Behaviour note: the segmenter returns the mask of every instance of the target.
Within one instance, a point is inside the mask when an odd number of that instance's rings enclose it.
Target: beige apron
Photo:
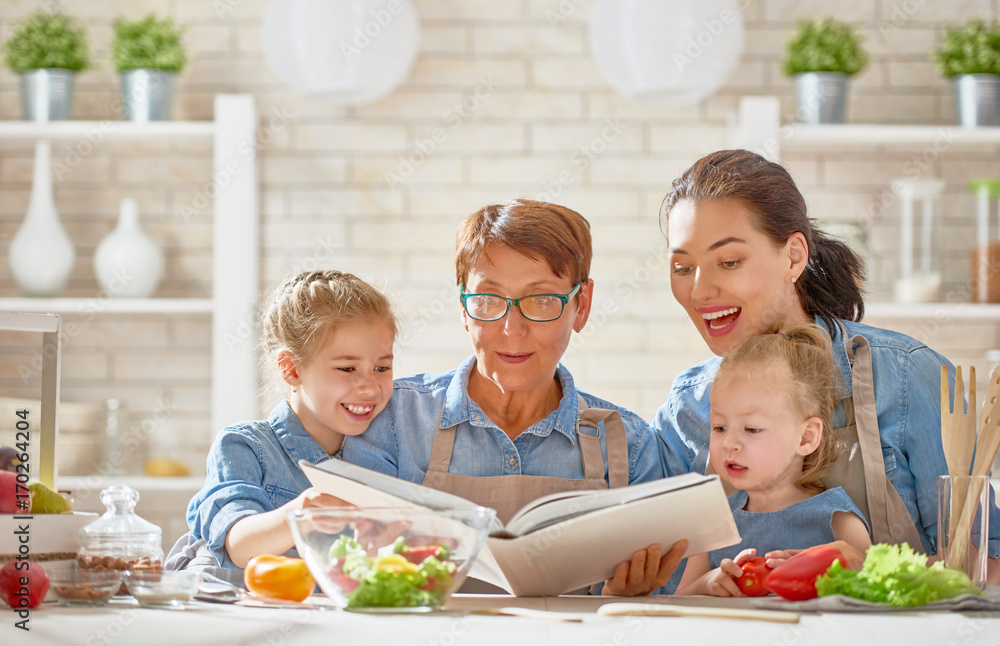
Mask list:
[[[456,427],[438,429],[434,438],[427,472],[422,484],[431,488],[460,496],[485,507],[495,509],[500,520],[505,523],[525,504],[544,495],[565,491],[599,489],[628,486],[628,452],[625,428],[618,411],[588,407],[578,394],[580,410],[576,428],[585,477],[581,479],[526,475],[474,476],[455,474],[449,472],[455,438]],[[600,428],[598,424],[601,420],[605,422],[608,480],[604,479],[605,463],[600,444]],[[593,434],[580,431],[581,426],[593,427],[597,432]]]
[[[872,543],[907,543],[917,552],[924,552],[923,542],[909,512],[895,488],[886,476],[878,423],[870,344],[860,335],[848,339],[845,327],[838,322],[850,365],[853,396],[842,399],[847,426],[832,431],[841,440],[843,450],[822,480],[828,488],[841,486],[869,521]],[[736,490],[725,483],[727,495]],[[714,473],[709,462],[706,473]]]

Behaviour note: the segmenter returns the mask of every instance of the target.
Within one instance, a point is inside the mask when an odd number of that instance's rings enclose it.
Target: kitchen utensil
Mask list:
[[[1000,449],[1000,368],[996,368],[991,375],[980,420],[975,450],[975,458],[971,470],[972,476],[987,476]],[[966,495],[955,531],[950,535],[953,552],[948,555],[955,563],[961,563],[969,541],[965,537],[971,536],[972,526],[976,517],[978,507],[976,503],[987,483],[986,477],[974,481]],[[953,499],[952,522],[954,522],[955,505],[958,503]],[[970,411],[973,410],[974,401],[970,400]],[[981,513],[986,514],[987,509]]]
[[[798,623],[800,619],[800,614],[795,612],[718,607],[704,607],[643,603],[608,603],[598,609],[597,614],[604,616],[634,615],[647,616],[694,616],[749,620],[755,620],[785,623]]]
[[[952,404],[949,403],[947,370],[946,366],[942,366],[941,379],[941,387],[942,443],[950,476],[967,476],[970,472],[976,445],[976,384],[974,367],[969,368],[970,388],[967,408],[965,404],[962,366],[957,366]],[[955,532],[959,526],[959,516],[963,509],[967,493],[967,479],[955,480],[951,489],[952,496],[950,505],[951,513],[948,525],[950,533],[949,545],[956,545]]]
[[[976,475],[988,475],[1000,449],[1000,365],[992,371],[979,424],[978,436],[972,473]]]

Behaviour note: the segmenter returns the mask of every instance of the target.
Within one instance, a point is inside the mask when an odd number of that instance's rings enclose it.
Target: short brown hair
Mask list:
[[[278,352],[287,351],[299,362],[306,362],[315,352],[318,346],[342,323],[376,318],[384,321],[391,327],[394,337],[397,332],[397,322],[389,300],[378,290],[353,274],[332,270],[305,271],[285,282],[276,289],[262,316],[262,343],[266,365],[273,366]]]
[[[801,489],[820,493],[826,489],[822,479],[840,452],[840,443],[831,431],[831,418],[838,402],[841,380],[839,371],[832,357],[830,338],[815,325],[796,325],[773,328],[769,333],[752,337],[736,346],[723,357],[714,382],[750,381],[759,383],[774,382],[782,372],[774,370],[774,361],[787,367],[786,377],[777,384],[788,389],[792,404],[802,418],[818,417],[822,423],[822,435],[820,444],[814,452],[804,457],[802,473],[796,484]]]
[[[592,253],[592,247],[589,222],[577,212],[559,205],[537,201],[520,199],[484,207],[463,220],[458,229],[455,256],[457,284],[463,287],[473,264],[484,255],[489,244],[500,244],[530,258],[545,260],[558,277],[569,276],[574,283],[588,279]]]

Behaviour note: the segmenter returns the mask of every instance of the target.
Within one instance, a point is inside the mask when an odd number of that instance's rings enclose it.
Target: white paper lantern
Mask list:
[[[595,61],[610,84],[620,93],[630,98],[671,103],[696,103],[708,97],[723,85],[740,60],[744,39],[742,15],[737,0],[599,0],[590,18],[590,42]]]
[[[342,105],[356,105],[370,102],[389,94],[408,76],[417,54],[419,43],[419,20],[410,0],[272,0],[263,17],[262,38],[266,58],[270,66],[295,92]]]

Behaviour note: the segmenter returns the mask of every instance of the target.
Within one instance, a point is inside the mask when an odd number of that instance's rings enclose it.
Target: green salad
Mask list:
[[[898,545],[881,543],[869,547],[863,567],[859,572],[846,569],[837,561],[816,582],[816,591],[821,596],[839,594],[876,603],[883,603],[898,607],[910,607],[969,594],[982,596],[982,592],[962,571],[947,568],[939,561],[930,566],[926,566],[926,555],[917,554],[906,544]]]
[[[442,604],[453,583],[453,574],[457,568],[448,548],[439,544],[416,546],[406,546],[401,538],[392,545],[380,550],[378,556],[372,557],[351,537],[342,534],[330,549],[330,564],[327,573],[345,595],[349,607],[437,607]]]

